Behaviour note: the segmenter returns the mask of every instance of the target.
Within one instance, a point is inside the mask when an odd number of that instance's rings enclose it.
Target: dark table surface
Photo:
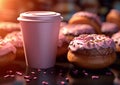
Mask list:
[[[0,85],[120,85],[120,59],[118,54],[116,62],[112,65],[108,67],[103,69],[93,70],[86,69],[78,67],[75,66],[69,63],[66,59],[62,58],[57,59],[57,61],[55,67],[47,69],[36,69],[30,68],[25,65],[25,61],[23,60],[16,60],[11,64],[7,66],[3,67],[0,67]]]

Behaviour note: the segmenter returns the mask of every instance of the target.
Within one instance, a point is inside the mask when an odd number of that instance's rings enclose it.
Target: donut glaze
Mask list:
[[[9,53],[10,52],[14,53],[15,54],[16,53],[16,49],[10,42],[6,42],[6,41],[1,39],[0,42],[0,56],[2,56]]]
[[[87,24],[71,24],[64,26],[61,30],[64,35],[70,35],[77,36],[81,34],[94,34],[95,32],[94,28],[91,26]]]
[[[120,46],[120,31],[116,33],[112,36],[112,38],[114,41],[114,42],[119,44]]]
[[[116,45],[116,52],[120,52],[120,31],[114,34],[113,35],[111,38],[113,39]]]
[[[4,39],[8,42],[10,42],[16,47],[23,47],[23,42],[22,33],[20,31],[17,31],[10,33],[7,35],[6,36]]]
[[[99,18],[96,14],[84,11],[81,11],[76,13],[71,17],[78,17],[76,16],[80,17],[78,16],[87,17],[88,17],[88,18],[93,20],[96,21],[100,26],[102,24]]]
[[[104,22],[103,24],[102,22],[102,26],[101,29],[103,33],[107,32],[111,32],[114,33],[119,31],[119,28],[117,24],[108,22]]]
[[[115,45],[114,41],[110,38],[104,35],[90,34],[92,35],[84,34],[82,35],[78,36],[80,37],[76,37],[72,40],[74,41],[71,41],[69,45],[69,49],[74,52],[74,51],[86,49],[90,50],[91,49],[97,49],[99,51],[100,48],[110,48],[115,49]]]

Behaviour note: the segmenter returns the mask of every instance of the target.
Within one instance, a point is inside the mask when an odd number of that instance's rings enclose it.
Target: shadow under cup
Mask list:
[[[18,19],[20,21],[22,33],[23,34],[24,48],[25,53],[26,61],[27,66],[34,68],[40,68],[44,69],[52,67],[55,65],[56,59],[57,44],[58,38],[59,33],[60,23],[62,19],[60,13],[53,12],[47,11],[31,11],[27,12],[21,13]]]

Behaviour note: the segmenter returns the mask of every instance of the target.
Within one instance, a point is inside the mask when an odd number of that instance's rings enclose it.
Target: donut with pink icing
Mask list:
[[[78,36],[82,34],[92,34],[96,33],[93,27],[87,24],[69,24],[65,26],[60,29],[60,33],[61,33],[66,36],[69,40],[72,40],[73,38]]]
[[[60,28],[65,27],[63,26],[67,25],[67,22],[61,22],[60,24]]]
[[[0,42],[0,65],[1,67],[4,66],[8,65],[13,62],[16,57],[16,49],[13,44],[9,43],[11,42],[6,42],[5,40],[1,39]]]
[[[92,34],[83,34],[79,36],[74,38],[70,43],[68,47],[69,49],[67,57],[68,61],[78,66],[80,66],[84,68],[93,69],[99,69],[104,68],[112,64],[116,59],[115,47],[115,43],[114,43],[113,39],[110,38],[104,35]]]
[[[103,22],[102,24],[101,31],[102,33],[110,37],[115,33],[119,31],[120,28],[119,27],[117,24],[109,22]]]
[[[60,57],[66,54],[67,54],[68,50],[68,46],[70,41],[65,35],[60,32],[59,35],[58,39],[57,52],[57,57]]]
[[[69,24],[88,24],[92,26],[95,30],[97,33],[101,33],[100,27],[101,29],[101,24],[102,24],[100,19],[99,16],[93,13],[85,11],[80,11],[78,12],[77,12],[74,14],[73,15],[70,19],[69,22]]]
[[[7,34],[4,39],[6,42],[9,42],[13,44],[16,48],[17,49],[16,54],[16,58],[19,59],[24,59],[24,54],[23,43],[23,39],[21,31],[14,31],[14,32]]]
[[[112,37],[111,37],[114,41],[116,45],[116,52],[120,52],[120,31],[112,35]]]

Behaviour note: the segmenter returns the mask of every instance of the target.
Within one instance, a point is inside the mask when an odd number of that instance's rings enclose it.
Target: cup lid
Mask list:
[[[21,13],[19,17],[18,16],[17,20],[22,21],[33,21],[36,22],[34,21],[39,22],[53,22],[57,20],[62,20],[61,14],[56,12],[48,11],[30,11],[22,13]]]

